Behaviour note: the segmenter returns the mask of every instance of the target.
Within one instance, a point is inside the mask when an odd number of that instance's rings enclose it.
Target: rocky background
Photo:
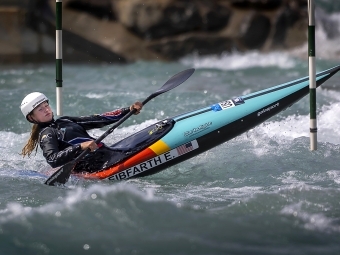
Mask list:
[[[301,45],[306,42],[308,21],[307,0],[63,0],[63,42],[65,58],[72,59],[72,53],[75,59],[89,59],[107,62],[146,60],[172,61],[189,54],[219,54],[223,52],[256,50],[267,51],[292,48]],[[33,46],[22,46],[24,42],[31,41],[32,45],[37,41],[39,51],[45,55],[54,54],[55,48],[55,0],[30,1],[30,8],[26,9],[25,24],[37,34],[31,34],[35,39],[21,38],[22,42],[17,44],[22,48],[19,52],[27,51],[33,54]]]

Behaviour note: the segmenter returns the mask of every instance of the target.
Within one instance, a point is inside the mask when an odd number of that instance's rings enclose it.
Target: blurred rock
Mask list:
[[[202,20],[199,14],[198,8],[194,2],[186,1],[158,0],[159,1],[149,0],[132,0],[128,1],[124,0],[114,0],[114,7],[118,15],[118,21],[123,25],[141,37],[148,39],[160,38],[165,36],[169,36],[197,30],[202,26]]]
[[[242,23],[239,36],[239,41],[241,41],[242,46],[243,46],[247,49],[257,49],[262,47],[267,39],[271,29],[271,23],[269,18],[264,15],[257,13],[253,12],[245,17]]]
[[[202,18],[202,30],[207,31],[216,31],[224,28],[224,27],[228,25],[228,22],[230,18],[231,12],[230,8],[221,4],[218,2],[216,2],[208,0],[204,0],[202,1],[197,1],[198,8],[201,16]]]
[[[317,26],[318,25],[320,24],[325,32],[327,36],[327,38],[332,39],[336,38],[337,37],[339,33],[339,29],[336,22],[334,20],[330,20],[327,13],[321,9],[318,9],[316,13],[316,19],[318,22]]]
[[[89,1],[73,0],[75,1],[71,1],[67,2],[67,8],[87,13],[88,14],[98,18],[99,19],[114,20],[116,19],[115,15],[112,10],[111,5],[111,1],[109,0],[87,0]]]
[[[149,60],[175,60],[189,54],[219,54],[225,51],[237,50],[242,51],[253,50],[266,51],[291,48],[304,44],[307,39],[307,32],[308,20],[306,0],[147,0],[63,0],[63,43],[67,49],[65,52],[79,52],[99,61],[110,62],[118,62],[135,61],[140,59]],[[27,25],[37,33],[50,36],[51,40],[55,40],[55,0],[35,0],[26,11]],[[322,23],[332,37],[335,31],[327,20],[323,19]],[[53,48],[45,51],[53,52]],[[0,44],[4,44],[0,38]]]
[[[217,54],[226,51],[231,51],[234,46],[233,41],[229,38],[217,35],[214,36],[210,35],[207,39],[207,35],[204,33],[199,34],[197,33],[186,33],[185,35],[167,38],[162,39],[153,41],[147,44],[147,48],[158,53],[167,59],[171,60],[175,60],[190,53],[195,53],[201,55],[213,54]]]
[[[282,5],[283,0],[231,0],[232,5],[233,7],[242,8],[253,9],[266,10],[270,10],[278,8]]]
[[[118,21],[133,32],[146,39],[154,39],[181,34],[188,32],[197,31],[208,30],[212,31],[222,29],[227,23],[229,16],[229,12],[227,8],[220,6],[212,1],[203,0],[199,1],[171,0],[160,0],[156,1],[152,0],[132,0],[128,1],[124,0],[113,0],[113,6],[118,16]]]

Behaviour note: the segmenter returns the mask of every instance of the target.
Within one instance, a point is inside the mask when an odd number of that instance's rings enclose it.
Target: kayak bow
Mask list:
[[[156,123],[123,140],[112,146],[115,150],[124,150],[124,156],[119,162],[93,173],[84,173],[79,175],[85,178],[90,178],[116,180],[120,180],[150,175],[186,160],[221,144],[245,132],[284,110],[305,96],[309,93],[309,76],[246,95],[233,98],[214,104],[210,106],[186,113]],[[340,65],[319,73],[316,76],[317,87],[319,86],[340,70]],[[158,135],[151,139],[155,134]],[[135,144],[138,140],[138,146]]]

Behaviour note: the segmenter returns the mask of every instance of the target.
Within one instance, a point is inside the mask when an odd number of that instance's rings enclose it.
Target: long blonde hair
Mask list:
[[[34,150],[35,148],[35,155],[36,155],[38,148],[38,144],[39,134],[41,129],[38,124],[33,124],[32,129],[30,135],[30,137],[27,142],[25,146],[24,146],[20,155],[23,155],[23,159],[27,154],[28,158]]]

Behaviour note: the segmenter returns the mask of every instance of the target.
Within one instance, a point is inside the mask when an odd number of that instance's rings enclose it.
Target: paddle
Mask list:
[[[78,157],[66,164],[61,167],[48,178],[45,182],[46,185],[54,186],[56,184],[65,184],[68,180],[72,170],[77,162],[84,158],[90,151],[90,148],[82,152]],[[152,99],[159,95],[168,91],[176,87],[181,84],[185,81],[192,75],[195,69],[191,68],[193,69],[188,69],[181,72],[171,77],[162,87],[145,99],[142,103],[144,105]],[[94,141],[98,144],[105,138],[116,128],[136,112],[136,109],[133,109],[110,128],[98,138]]]

